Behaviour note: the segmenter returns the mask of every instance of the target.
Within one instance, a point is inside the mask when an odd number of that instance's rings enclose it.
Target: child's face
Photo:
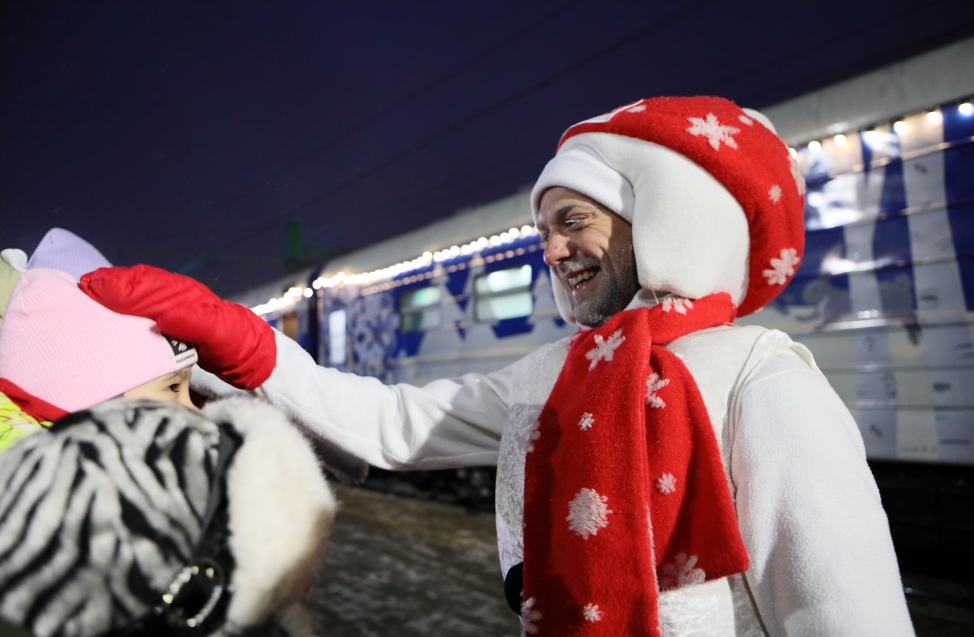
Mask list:
[[[181,370],[158,378],[123,393],[122,398],[145,398],[163,401],[174,401],[189,407],[194,407],[191,401],[189,387],[192,367],[188,367]]]

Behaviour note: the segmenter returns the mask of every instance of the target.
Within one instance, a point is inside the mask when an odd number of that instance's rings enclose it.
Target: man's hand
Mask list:
[[[144,317],[154,320],[161,332],[167,336],[194,344],[198,350],[200,367],[215,374],[228,383],[242,389],[255,389],[264,383],[275,367],[277,355],[274,330],[248,308],[222,300],[204,285],[190,278],[146,265],[138,265],[130,268],[120,267],[101,268],[83,276],[79,284],[81,289],[100,304],[118,313]]]

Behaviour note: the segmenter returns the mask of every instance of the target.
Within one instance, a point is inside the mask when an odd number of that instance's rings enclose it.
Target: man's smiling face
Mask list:
[[[557,275],[559,281],[569,293],[573,313],[577,323],[588,326],[601,326],[613,315],[626,307],[639,289],[632,243],[632,229],[629,223],[597,202],[575,191],[560,186],[546,190],[541,199],[536,224],[544,243],[544,259]]]

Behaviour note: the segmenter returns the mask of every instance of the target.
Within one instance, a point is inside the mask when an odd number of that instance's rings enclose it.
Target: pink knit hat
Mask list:
[[[39,268],[26,271],[12,293],[0,331],[0,378],[11,382],[27,393],[68,412],[83,410],[157,378],[192,365],[197,361],[197,351],[191,346],[161,335],[152,320],[118,314],[100,305],[81,291],[72,275],[62,271]]]

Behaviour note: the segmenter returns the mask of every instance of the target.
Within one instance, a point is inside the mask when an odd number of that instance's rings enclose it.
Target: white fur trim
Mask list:
[[[559,153],[547,164],[532,190],[531,200],[533,216],[537,219],[540,201],[545,191],[549,188],[558,186],[568,188],[594,199],[628,221],[632,221],[634,202],[633,188],[626,178],[605,163],[598,153],[584,145],[575,145],[571,149]]]
[[[633,239],[639,282],[643,288],[660,292],[669,292],[684,298],[695,299],[717,292],[728,292],[736,304],[740,304],[746,294],[748,278],[749,229],[743,210],[733,196],[719,181],[690,159],[664,146],[630,137],[604,133],[584,133],[566,140],[561,152],[565,153],[578,146],[585,146],[598,152],[608,166],[619,172],[632,185],[634,194]]]
[[[261,623],[271,616],[300,602],[320,565],[337,507],[334,496],[327,484],[309,443],[277,408],[252,399],[231,398],[206,405],[203,415],[218,423],[228,422],[245,438],[227,473],[231,537],[229,542],[237,564],[230,582],[233,595],[227,614],[228,624],[244,627]]]

